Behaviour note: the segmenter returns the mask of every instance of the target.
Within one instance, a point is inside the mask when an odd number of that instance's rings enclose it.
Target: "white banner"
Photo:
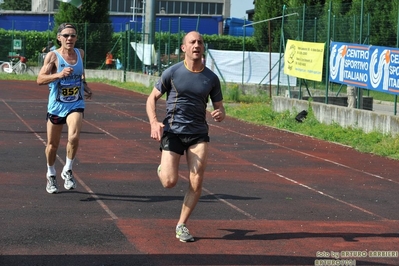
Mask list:
[[[141,43],[131,42],[131,45],[132,47],[135,51],[138,57],[143,63],[144,65],[148,65],[150,66],[156,63],[156,55],[155,51],[154,46],[153,44],[145,44]]]
[[[270,84],[270,79],[269,73],[270,71],[270,64],[272,69],[271,74],[271,85],[277,85],[278,81],[279,53],[251,52],[217,50],[209,49],[206,59],[206,66],[209,68],[222,79],[222,78],[227,82],[238,83],[242,83],[263,84]],[[288,86],[288,81],[290,86],[296,86],[296,77],[290,76],[284,74],[284,57],[282,57],[280,64],[280,85]],[[271,57],[271,64],[269,63]]]

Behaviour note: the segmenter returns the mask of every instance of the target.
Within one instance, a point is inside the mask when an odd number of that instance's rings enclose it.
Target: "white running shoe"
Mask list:
[[[61,177],[65,180],[64,185],[65,189],[69,190],[74,189],[77,187],[76,182],[73,176],[72,171],[73,170],[69,170],[67,171],[63,171],[61,175]]]
[[[59,192],[58,191],[58,187],[57,185],[56,176],[48,176],[46,175],[47,180],[46,191],[51,194]]]
[[[176,227],[176,238],[177,238],[182,242],[193,242],[194,240],[193,236],[189,233],[189,231],[185,225],[186,224],[181,224]]]

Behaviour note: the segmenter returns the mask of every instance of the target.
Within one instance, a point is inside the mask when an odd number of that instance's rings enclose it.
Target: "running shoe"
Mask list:
[[[64,185],[65,189],[69,190],[72,189],[76,188],[77,185],[72,173],[72,170],[67,170],[69,171],[63,171],[61,175],[61,177],[65,180]]]
[[[47,180],[46,191],[51,194],[59,192],[58,191],[57,183],[56,179],[56,176],[48,176],[46,175]]]
[[[189,231],[185,225],[186,224],[181,224],[176,227],[176,238],[177,238],[182,242],[193,242],[194,240],[193,236],[189,233]]]

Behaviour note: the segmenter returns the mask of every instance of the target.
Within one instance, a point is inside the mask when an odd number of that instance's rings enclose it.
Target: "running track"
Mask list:
[[[146,96],[99,83],[91,83],[94,94],[93,100],[87,103],[80,147],[74,167],[78,188],[67,192],[58,177],[60,192],[52,196],[45,191],[45,175],[46,169],[44,153],[46,135],[45,118],[48,91],[46,86],[39,86],[33,81],[8,81],[0,80],[0,174],[1,194],[0,227],[0,265],[292,265],[312,265],[331,262],[334,258],[351,260],[358,265],[399,265],[399,195],[399,165],[397,161],[358,152],[351,148],[271,128],[252,125],[230,118],[218,124],[209,119],[211,140],[208,166],[201,199],[187,226],[196,238],[195,243],[182,243],[175,239],[174,231],[187,183],[187,169],[183,158],[179,183],[174,189],[163,189],[155,173],[160,159],[158,144],[150,138],[150,130],[145,111]],[[65,160],[66,130],[64,130],[56,166],[58,175]],[[164,108],[162,102],[158,109],[161,118]]]

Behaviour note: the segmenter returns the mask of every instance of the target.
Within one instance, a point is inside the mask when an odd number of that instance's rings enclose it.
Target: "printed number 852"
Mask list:
[[[73,88],[66,88],[62,89],[62,95],[65,96],[72,96],[77,94],[79,90],[79,87],[75,87]]]

